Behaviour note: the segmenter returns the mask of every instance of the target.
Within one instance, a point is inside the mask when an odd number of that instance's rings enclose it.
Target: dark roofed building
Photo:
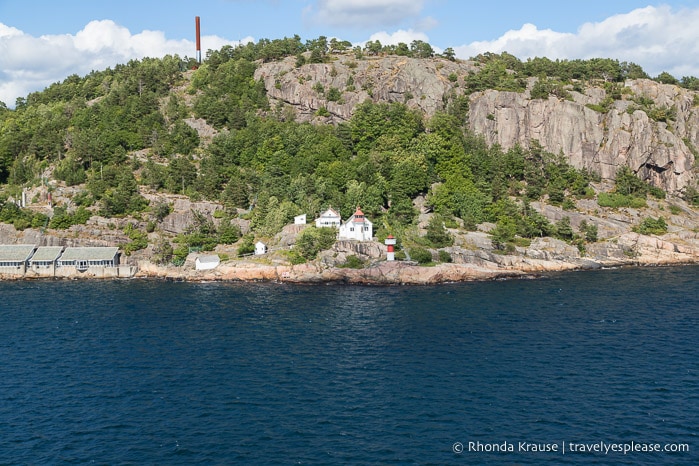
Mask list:
[[[117,247],[67,247],[58,260],[57,265],[60,267],[73,266],[82,271],[86,270],[90,267],[96,266],[105,267],[115,267],[119,265],[119,255]]]
[[[18,245],[0,245],[0,272],[3,269],[11,269],[25,272],[27,264],[34,251],[37,248],[33,245],[27,244],[20,244]]]
[[[29,261],[29,266],[33,269],[54,267],[58,258],[63,250],[63,246],[44,246],[38,247]]]

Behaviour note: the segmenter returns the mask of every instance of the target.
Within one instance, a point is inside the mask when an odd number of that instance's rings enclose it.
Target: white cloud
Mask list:
[[[305,12],[315,22],[319,24],[346,27],[358,27],[395,26],[405,20],[418,16],[422,10],[425,0],[318,0],[316,7],[311,6]]]
[[[525,24],[518,30],[509,31],[493,41],[475,42],[453,48],[459,58],[468,58],[487,51],[498,53],[506,51],[522,59],[544,56],[553,59],[583,59],[601,57],[637,63],[652,77],[665,70],[679,78],[690,75],[699,76],[699,28],[695,27],[699,20],[699,8],[675,10],[668,6],[655,7],[651,6],[610,17],[598,23],[584,23],[576,33],[560,33],[549,29],[541,30],[531,24]]]
[[[102,70],[133,59],[141,59],[145,57],[162,57],[168,54],[195,57],[195,46],[193,41],[183,40],[168,40],[161,31],[145,31],[132,35],[129,30],[109,20],[91,22],[75,35],[50,35],[34,37],[0,23],[0,100],[13,108],[17,97],[23,97],[32,92],[40,90],[55,82],[61,81],[71,74],[85,75],[93,70]],[[241,41],[232,41],[216,36],[202,36],[202,47],[204,52],[209,49],[216,50],[225,45],[235,45],[253,40],[247,37]]]
[[[419,40],[425,42],[429,42],[428,36],[423,33],[415,31],[411,29],[407,30],[401,30],[396,31],[391,34],[385,31],[375,33],[370,36],[369,41],[374,41],[379,40],[382,45],[396,45],[401,42],[410,45],[415,40]]]

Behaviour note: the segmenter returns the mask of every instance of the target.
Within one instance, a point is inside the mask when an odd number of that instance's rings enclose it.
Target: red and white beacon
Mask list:
[[[389,235],[385,240],[385,244],[387,247],[387,261],[394,261],[395,259],[394,247],[396,243],[396,239],[391,235]]]

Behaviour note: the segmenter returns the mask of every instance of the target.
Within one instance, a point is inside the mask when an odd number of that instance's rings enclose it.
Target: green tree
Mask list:
[[[172,260],[174,255],[174,251],[171,243],[162,237],[161,236],[154,245],[153,250],[153,254],[152,258],[155,263],[161,265],[170,263]]]
[[[586,220],[582,220],[579,228],[581,233],[585,236],[585,241],[592,243],[598,241],[598,226],[592,223],[588,223]]]
[[[445,226],[445,221],[443,217],[439,215],[433,215],[428,223],[427,228],[426,237],[433,247],[440,248],[452,245],[454,240],[451,234],[447,230]]]
[[[327,249],[335,243],[337,232],[334,228],[316,228],[312,226],[303,230],[303,231],[298,237],[296,242],[295,249],[301,256],[308,260],[314,259],[320,251]]]
[[[424,248],[416,246],[409,249],[410,258],[422,265],[428,264],[432,262],[432,256],[431,252]]]
[[[508,217],[502,217],[497,221],[496,226],[490,233],[492,242],[495,248],[499,250],[504,250],[507,243],[513,241],[517,230],[517,226],[514,220]]]
[[[242,234],[239,226],[232,223],[230,218],[224,218],[220,223],[217,229],[218,239],[218,244],[232,244],[238,241]]]
[[[434,51],[430,44],[420,40],[414,40],[410,46],[411,51],[414,57],[419,58],[429,58],[434,56]]]
[[[666,84],[679,85],[679,81],[673,76],[667,72],[662,72],[654,79],[662,84]]]
[[[242,257],[247,255],[251,255],[255,251],[254,240],[254,235],[250,234],[246,234],[248,235],[243,236],[242,241],[238,249],[238,257]]]
[[[634,231],[645,235],[662,235],[668,232],[668,228],[667,223],[663,217],[658,217],[657,219],[652,217],[646,217],[639,225],[633,228]]]
[[[569,217],[565,216],[555,223],[556,236],[561,239],[568,241],[572,240],[574,235],[570,221]]]
[[[615,191],[620,194],[634,196],[644,197],[648,191],[648,185],[638,178],[634,172],[628,166],[623,166],[617,171],[615,181]]]

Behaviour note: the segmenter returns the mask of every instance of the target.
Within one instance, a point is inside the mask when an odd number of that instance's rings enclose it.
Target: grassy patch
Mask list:
[[[601,207],[622,208],[620,207],[642,208],[647,206],[645,199],[633,196],[616,193],[599,193],[597,202]]]

